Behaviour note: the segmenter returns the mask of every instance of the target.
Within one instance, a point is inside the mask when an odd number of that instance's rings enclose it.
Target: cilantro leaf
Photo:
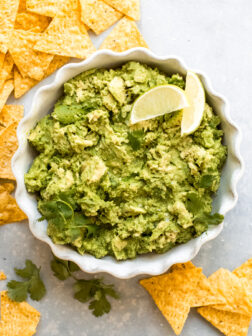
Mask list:
[[[75,272],[80,270],[79,266],[73,262],[72,261],[68,261],[68,265],[70,272]]]
[[[61,260],[56,258],[53,258],[55,259],[51,261],[51,268],[54,273],[52,274],[60,280],[65,280],[71,276],[71,274],[68,268],[68,262],[66,261]]]
[[[74,298],[83,303],[84,303],[90,300],[94,295],[93,291],[92,293],[93,288],[93,284],[92,281],[90,281],[82,279],[83,280],[78,280],[74,285]]]
[[[18,302],[22,302],[26,300],[27,298],[28,289],[29,285],[29,281],[23,282],[13,280],[9,282],[8,282],[7,286],[8,290],[8,295],[11,300]]]
[[[143,141],[144,137],[144,131],[142,130],[135,130],[137,131],[128,132],[128,137],[129,143],[133,150],[139,150]]]
[[[203,208],[204,208],[204,203],[196,193],[192,192],[189,192],[187,196],[187,209],[192,213],[195,215]]]
[[[196,217],[195,223],[207,223],[209,225],[216,225],[220,224],[224,220],[224,216],[220,214],[217,213],[213,214],[203,213]]]
[[[200,180],[199,185],[199,187],[203,188],[207,188],[206,189],[211,187],[215,179],[215,176],[213,175],[203,175]]]
[[[26,267],[24,269],[20,269],[14,268],[16,274],[21,277],[25,279],[27,279],[31,278],[33,274],[37,269],[36,265],[33,264],[31,260],[26,260],[25,265],[26,263]]]
[[[95,300],[91,301],[89,305],[89,309],[92,310],[93,315],[97,317],[99,317],[105,314],[105,313],[109,313],[111,309],[111,305],[103,293],[99,292],[98,291],[95,297]]]
[[[42,299],[46,293],[46,290],[44,284],[41,279],[40,276],[39,271],[36,271],[30,280],[28,291],[32,300],[34,300],[38,301]]]
[[[26,281],[21,282],[13,280],[8,282],[7,286],[8,290],[8,296],[14,301],[21,302],[26,300],[29,292],[31,299],[39,301],[45,295],[46,291],[44,284],[40,277],[40,269],[34,264],[30,260],[26,260],[26,267],[22,269],[15,268],[16,274],[26,280]]]

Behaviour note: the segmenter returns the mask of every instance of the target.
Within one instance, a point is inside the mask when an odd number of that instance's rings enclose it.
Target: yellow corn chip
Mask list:
[[[221,310],[229,311],[235,313],[248,315],[252,315],[252,301],[249,296],[248,287],[248,281],[245,279],[239,279],[236,275],[225,269],[221,268],[210,276],[208,279],[212,287],[217,289],[226,301],[226,303],[222,304],[214,305],[213,308]]]
[[[36,33],[40,33],[44,31],[48,26],[50,22],[50,18],[32,13],[26,12],[22,13],[18,13],[16,17],[15,28],[15,29],[19,29],[26,30]]]
[[[202,273],[202,269],[194,267],[193,269],[176,270],[170,273],[147,279],[141,280],[140,283],[150,294],[158,307],[173,329],[176,335],[180,335],[190,310],[190,307],[193,301],[195,290],[198,280],[199,275]]]
[[[195,268],[195,265],[190,261],[185,263],[181,263],[173,264],[175,265],[171,266],[170,271],[172,272],[176,270],[184,270],[192,268]]]
[[[31,336],[36,333],[36,329],[40,319],[40,313],[34,308],[26,302],[22,302],[20,303],[11,301],[8,296],[6,291],[1,291],[1,314],[0,331],[0,335],[9,336]]]
[[[8,48],[8,41],[12,33],[17,12],[19,4],[19,0],[1,0],[0,9],[0,52],[5,53],[7,52]]]
[[[2,68],[4,61],[5,57],[5,53],[1,53],[0,51],[0,70]]]
[[[5,105],[0,113],[0,136],[3,131],[6,128],[11,124],[16,121],[20,121],[23,116],[24,111],[24,107],[21,105]]]
[[[248,334],[248,330],[251,318],[251,317],[245,315],[229,312],[218,310],[211,307],[203,307],[198,309],[198,313],[202,316],[208,321],[225,335],[228,336],[245,336]]]
[[[116,26],[104,41],[100,47],[100,49],[109,49],[118,52],[122,52],[129,49],[136,47],[143,47],[148,48],[148,47],[137,27],[134,21],[125,17],[119,21],[119,22]]]
[[[7,278],[3,271],[0,271],[0,280],[6,280]]]
[[[137,21],[140,20],[140,1],[138,0],[103,0],[112,7],[116,9],[132,19]]]
[[[65,56],[80,58],[84,59],[90,55],[95,49],[85,27],[85,25],[80,21],[80,17],[78,11],[73,11],[67,15],[61,15],[54,18],[50,24],[47,29],[38,40],[34,48],[36,50],[58,55]]]
[[[80,0],[81,8],[81,18],[84,23],[94,31],[97,35],[101,33],[110,27],[122,17],[122,14],[117,11],[111,7],[101,0]]]
[[[7,80],[4,84],[0,90],[0,111],[1,111],[3,107],[8,99],[8,98],[13,90],[14,89],[13,80]]]
[[[22,76],[16,67],[14,69],[14,94],[15,98],[19,98],[23,95],[39,82],[31,78]],[[43,79],[47,77],[69,61],[69,57],[67,57],[55,55],[47,70],[46,71]]]
[[[73,10],[75,10],[78,8],[78,4],[76,0],[26,0],[26,7],[28,11],[42,15],[51,17],[55,17],[57,15],[61,12],[69,13]]]
[[[9,194],[14,190],[14,186],[13,183],[2,183],[4,184],[0,184],[0,225],[1,225],[14,222],[21,221],[27,218],[27,217],[23,212],[18,206],[15,199]]]
[[[33,48],[34,44],[40,39],[42,35],[27,31],[21,30],[15,30],[13,33],[8,45],[9,45],[9,50],[14,61],[19,70],[24,77],[27,76],[40,81],[43,77],[45,72],[53,58],[53,55],[48,54],[41,52],[34,51]]]
[[[12,172],[11,165],[11,161],[12,157],[17,149],[18,145],[17,137],[16,134],[16,130],[18,123],[19,122],[14,122],[2,131],[0,137],[0,178],[15,180],[15,178]]]
[[[13,66],[13,60],[9,52],[8,52],[5,57],[4,60],[3,65],[0,71],[0,89],[1,89],[8,77],[11,73]]]
[[[233,271],[234,274],[240,278],[246,278],[250,281],[252,281],[252,258],[251,258],[244,263]]]

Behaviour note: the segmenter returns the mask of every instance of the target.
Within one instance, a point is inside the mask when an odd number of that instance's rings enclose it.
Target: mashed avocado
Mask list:
[[[48,234],[55,244],[69,244],[81,253],[89,253],[99,258],[110,254],[120,260],[137,257],[135,255],[151,252],[162,253],[201,234],[207,230],[209,224],[217,225],[224,218],[218,214],[211,214],[212,206],[212,196],[219,187],[221,169],[225,161],[227,149],[222,144],[223,132],[220,128],[220,118],[214,114],[212,108],[206,104],[202,123],[196,132],[189,136],[180,137],[181,111],[176,112],[129,127],[129,119],[132,105],[141,94],[158,85],[171,84],[184,88],[184,79],[178,74],[169,76],[146,65],[135,62],[130,62],[116,69],[94,69],[83,73],[64,84],[64,96],[55,104],[53,112],[42,119],[30,133],[29,142],[39,153],[25,177],[25,183],[28,190],[37,194],[39,211],[48,222]]]

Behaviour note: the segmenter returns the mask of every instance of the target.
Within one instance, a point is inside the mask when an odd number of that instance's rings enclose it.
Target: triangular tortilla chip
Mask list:
[[[23,77],[20,73],[16,67],[14,69],[14,94],[15,98],[19,98],[23,95],[38,83],[40,82],[28,77]],[[69,61],[69,57],[67,57],[55,55],[47,70],[46,71],[43,79],[49,76],[50,75]]]
[[[190,260],[189,262],[183,263],[178,263],[171,266],[170,271],[172,272],[176,270],[184,270],[192,268],[195,268],[195,266]]]
[[[116,26],[103,42],[99,49],[109,49],[118,52],[122,52],[129,49],[136,47],[143,47],[148,48],[148,45],[147,45],[138,29],[138,28],[134,21],[125,17],[119,21],[119,22]]]
[[[0,52],[0,70],[2,67],[4,62],[5,56],[7,54]]]
[[[40,39],[37,42],[34,48],[36,50],[58,55],[65,56],[80,58],[84,59],[90,55],[95,49],[84,25],[80,20],[80,13],[77,11],[73,11],[67,15],[62,14],[54,18],[48,27],[46,31],[42,34]]]
[[[1,111],[7,100],[14,88],[13,80],[11,79],[6,81],[3,86],[0,90],[0,111]]]
[[[11,73],[14,63],[12,58],[9,52],[8,52],[5,57],[4,60],[3,65],[0,71],[0,90]]]
[[[21,105],[5,105],[0,113],[0,136],[3,131],[6,128],[11,124],[16,121],[20,121],[23,116],[24,111],[24,107]]]
[[[13,191],[14,187],[15,186],[11,183],[2,183],[4,184],[0,184],[0,225],[1,225],[14,222],[21,221],[27,218],[27,217],[23,212],[18,206],[15,199],[9,194]]]
[[[208,321],[225,335],[228,336],[247,336],[250,323],[251,317],[245,315],[229,312],[218,310],[211,307],[202,307],[197,310],[201,316],[202,316]]]
[[[0,280],[6,280],[7,277],[6,276],[4,272],[2,271],[0,271]]]
[[[44,31],[48,26],[51,20],[48,17],[35,14],[33,13],[25,12],[23,13],[18,13],[16,17],[15,28],[16,29],[18,29],[30,31],[36,33],[40,33]]]
[[[103,0],[112,7],[116,9],[127,16],[136,21],[140,20],[140,1],[138,0]]]
[[[18,147],[18,143],[17,139],[16,130],[18,123],[19,122],[14,122],[1,132],[0,139],[0,178],[15,180],[15,178],[12,172],[11,165],[11,159]]]
[[[29,31],[19,30],[15,30],[13,33],[8,45],[9,46],[9,50],[14,61],[19,70],[24,77],[27,76],[40,81],[43,77],[49,65],[53,58],[53,55],[48,54],[41,52],[34,51],[33,48],[36,42],[40,39],[42,35],[34,33]]]
[[[223,296],[227,303],[215,305],[212,307],[219,310],[223,310],[237,313],[239,314],[252,315],[252,300],[249,295],[248,288],[248,283],[247,279],[243,278],[244,279],[239,279],[236,275],[225,269],[221,268],[211,275],[208,279],[212,287],[217,289],[222,296]]]
[[[122,14],[117,11],[111,7],[101,0],[80,0],[81,8],[81,17],[82,21],[98,35],[110,27],[122,17]]]
[[[7,52],[8,48],[8,42],[13,30],[16,16],[18,9],[19,4],[19,0],[1,0],[0,7],[0,52],[5,53]]]
[[[244,263],[233,271],[234,274],[240,278],[246,278],[250,281],[252,281],[252,258],[251,258]]]
[[[11,301],[7,295],[7,291],[1,291],[1,314],[0,331],[0,335],[9,336],[31,336],[35,334],[37,326],[40,320],[40,313],[34,308],[26,302],[22,302],[20,303]]]
[[[55,17],[55,16],[60,14],[60,12],[70,12],[77,9],[78,4],[76,0],[26,0],[26,7],[28,11],[42,15],[51,17]]]

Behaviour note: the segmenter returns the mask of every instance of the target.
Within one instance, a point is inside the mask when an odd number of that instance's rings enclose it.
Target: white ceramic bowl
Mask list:
[[[34,152],[27,142],[27,135],[37,122],[49,112],[63,92],[63,85],[66,81],[80,73],[92,68],[113,67],[118,66],[128,61],[134,60],[154,66],[167,73],[179,73],[185,76],[188,68],[178,57],[160,57],[148,50],[141,48],[135,48],[120,54],[109,51],[98,51],[86,60],[80,63],[69,63],[59,70],[53,82],[38,89],[35,95],[28,113],[19,125],[17,131],[19,147],[13,158],[12,164],[13,172],[17,181],[16,198],[20,207],[28,216],[30,229],[34,236],[50,245],[53,252],[58,258],[74,261],[83,271],[91,273],[106,272],[120,278],[129,278],[141,274],[157,275],[166,271],[175,263],[189,261],[196,255],[203,244],[219,235],[223,228],[224,223],[213,227],[199,237],[184,244],[176,247],[164,254],[154,254],[140,255],[136,259],[124,261],[117,261],[112,257],[106,257],[102,259],[97,259],[93,256],[87,254],[82,256],[72,249],[68,247],[54,244],[46,233],[47,221],[40,222],[36,220],[41,217],[37,209],[37,202],[35,196],[27,192],[24,182],[24,175],[28,170],[34,158]],[[224,215],[235,206],[238,197],[236,189],[237,183],[242,174],[243,166],[239,150],[240,144],[240,132],[230,118],[229,106],[225,98],[214,91],[207,76],[198,71],[194,70],[199,76],[206,90],[207,100],[222,119],[222,127],[225,133],[225,143],[228,147],[228,157],[222,175],[220,188],[214,200],[213,206],[215,211]]]

